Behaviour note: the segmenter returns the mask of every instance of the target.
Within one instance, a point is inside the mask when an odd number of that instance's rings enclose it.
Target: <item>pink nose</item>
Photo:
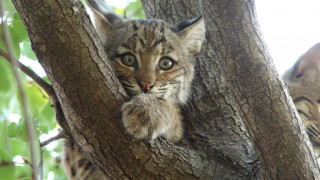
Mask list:
[[[155,83],[145,82],[139,82],[139,84],[141,88],[142,91],[147,92],[151,90],[153,88],[154,84]]]

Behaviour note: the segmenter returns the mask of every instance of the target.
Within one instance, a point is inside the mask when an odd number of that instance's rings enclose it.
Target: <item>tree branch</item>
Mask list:
[[[23,64],[13,57],[12,57],[11,61],[9,54],[4,51],[1,48],[0,51],[0,56],[1,56],[14,66],[18,68],[27,75],[35,81],[47,94],[50,98],[52,102],[53,106],[55,110],[56,115],[56,119],[58,123],[64,130],[68,131],[69,128],[68,127],[65,121],[65,118],[62,110],[61,105],[54,90],[52,86],[44,80],[33,71],[29,68]]]
[[[207,33],[207,40],[209,45],[213,50],[207,52],[209,57],[215,57],[214,61],[222,70],[222,75],[227,81],[227,87],[229,87],[233,96],[232,106],[245,124],[253,144],[261,165],[261,174],[264,179],[319,179],[320,175],[319,166],[312,151],[307,135],[303,129],[302,123],[295,112],[292,102],[289,99],[283,83],[280,79],[264,42],[258,25],[255,9],[253,1],[243,1],[233,0],[229,1],[211,0],[202,0],[202,10],[205,21]]]
[[[52,86],[44,80],[33,71],[23,64],[17,60],[18,59],[12,58],[10,61],[10,57],[9,54],[4,51],[5,50],[0,49],[0,55],[10,63],[14,66],[18,68],[27,75],[31,78],[46,92],[48,96],[52,98],[52,97],[56,97],[56,95]]]
[[[49,144],[54,141],[59,139],[67,137],[66,136],[65,132],[66,131],[62,130],[58,133],[59,134],[55,136],[50,138],[49,139],[45,141],[40,143],[40,147],[43,147]]]
[[[1,161],[0,166],[0,168],[8,166],[13,166],[16,164],[13,162],[9,162]]]
[[[40,180],[43,180],[43,152],[44,152],[42,148],[41,149],[41,144],[39,140],[40,154],[39,170]]]
[[[18,68],[27,75],[35,81],[47,94],[50,98],[52,103],[55,110],[56,115],[56,119],[58,123],[64,130],[69,131],[69,128],[66,123],[64,115],[62,110],[61,105],[54,90],[52,86],[44,80],[33,71],[23,64],[13,57],[12,58],[10,61],[10,55],[1,49],[0,50],[0,56],[1,56],[14,66]]]
[[[33,179],[37,180],[38,178],[38,169],[36,160],[35,141],[35,137],[34,132],[35,132],[32,121],[29,114],[29,109],[28,109],[26,97],[24,89],[22,85],[22,82],[19,75],[17,70],[14,68],[18,66],[20,65],[13,60],[13,56],[11,43],[8,38],[8,33],[6,25],[6,22],[2,22],[1,24],[4,43],[8,51],[8,58],[11,63],[14,64],[15,67],[14,67],[12,67],[13,71],[18,87],[21,98],[23,109],[25,119],[27,128],[28,139],[30,144],[30,151],[32,163]],[[4,16],[3,4],[2,0],[0,0],[0,17],[3,21],[2,17]]]

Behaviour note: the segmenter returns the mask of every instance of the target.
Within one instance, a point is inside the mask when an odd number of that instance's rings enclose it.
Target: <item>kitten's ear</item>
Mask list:
[[[295,72],[295,78],[300,78],[306,72],[310,69],[316,68],[320,68],[320,43],[318,43],[312,47],[304,54],[303,54],[295,64],[294,66]]]
[[[176,27],[178,31],[178,33],[182,38],[190,53],[194,55],[199,52],[201,47],[202,41],[205,35],[205,28],[204,21],[202,17],[203,16],[200,16],[196,18],[188,21],[183,21],[177,24]]]
[[[89,6],[92,11],[94,16],[96,28],[98,34],[103,44],[106,44],[107,40],[108,39],[112,38],[116,33],[115,24],[122,20],[122,18],[115,14],[110,11],[106,6],[106,5],[99,0],[86,0],[86,4]]]

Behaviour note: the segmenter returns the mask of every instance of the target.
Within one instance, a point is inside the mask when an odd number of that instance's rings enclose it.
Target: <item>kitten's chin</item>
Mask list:
[[[143,93],[144,92],[131,91],[127,91],[128,95],[132,97],[133,96],[135,96]]]
[[[130,97],[131,95],[131,97],[143,94],[148,95],[152,95],[156,97],[164,98],[164,94],[163,93],[159,93],[151,91],[146,92],[140,91],[127,91]]]

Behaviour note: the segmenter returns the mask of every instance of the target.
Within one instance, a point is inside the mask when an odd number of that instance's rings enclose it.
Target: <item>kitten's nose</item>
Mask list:
[[[154,86],[155,83],[153,81],[152,83],[148,82],[145,82],[141,81],[143,82],[138,81],[138,85],[139,84],[142,91],[146,93],[147,92],[151,90]]]

